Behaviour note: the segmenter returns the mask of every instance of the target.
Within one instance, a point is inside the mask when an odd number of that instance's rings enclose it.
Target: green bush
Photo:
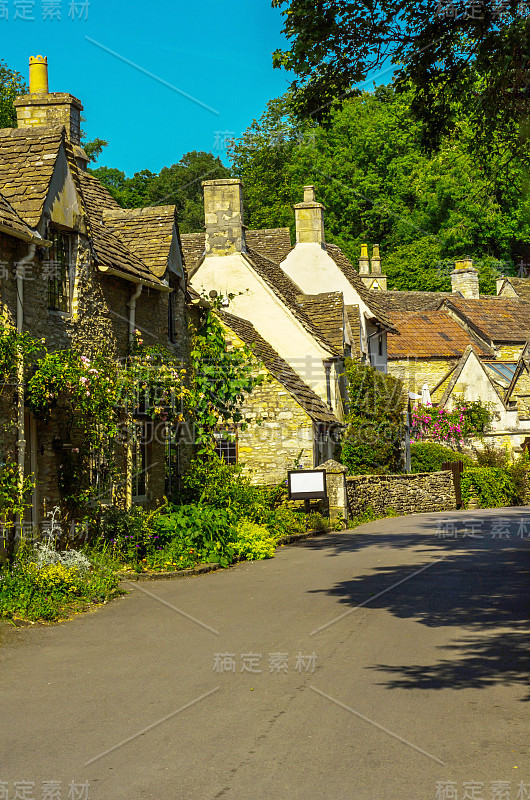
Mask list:
[[[478,497],[481,508],[495,508],[513,505],[516,494],[516,485],[509,471],[503,468],[491,467],[475,467],[467,469],[463,472],[461,482],[463,503],[466,507],[474,494]]]
[[[464,461],[464,467],[471,467],[476,465],[472,458],[450,448],[440,444],[432,442],[416,442],[411,444],[411,470],[413,473],[432,472],[440,471],[444,462]]]
[[[236,553],[241,559],[250,560],[259,560],[274,557],[276,544],[274,539],[265,527],[255,524],[247,520],[243,520],[238,525],[235,546]]]

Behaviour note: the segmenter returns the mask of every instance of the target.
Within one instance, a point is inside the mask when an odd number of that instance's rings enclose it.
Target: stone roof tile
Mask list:
[[[122,209],[104,210],[103,215],[104,225],[123,241],[132,252],[139,256],[149,268],[153,274],[160,278],[164,276],[167,268],[173,236],[176,225],[176,206],[162,206],[133,209]]]
[[[33,228],[37,227],[40,221],[49,186],[61,144],[65,141],[64,127],[59,126],[28,129],[0,129],[0,190],[12,207],[26,224]]]
[[[418,358],[453,358],[462,356],[467,347],[471,345],[483,356],[492,355],[485,347],[480,344],[444,311],[427,311],[416,313],[394,313],[392,317],[401,335],[388,335],[387,346],[389,359]]]

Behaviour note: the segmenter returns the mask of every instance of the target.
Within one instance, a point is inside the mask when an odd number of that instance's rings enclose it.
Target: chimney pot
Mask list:
[[[48,66],[47,57],[40,55],[29,57],[29,92],[32,94],[48,94]]]

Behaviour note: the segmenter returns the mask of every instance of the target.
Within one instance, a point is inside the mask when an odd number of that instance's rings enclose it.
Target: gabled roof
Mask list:
[[[37,242],[45,244],[37,232],[32,230],[20,217],[4,197],[0,193],[0,232],[5,233],[27,242]]]
[[[251,265],[262,279],[266,282],[273,291],[284,303],[310,334],[326,349],[333,355],[339,355],[339,352],[319,327],[314,322],[308,314],[304,312],[298,301],[298,297],[302,294],[300,289],[282,269],[279,265],[257,252],[249,248],[246,255]]]
[[[176,206],[161,206],[143,208],[129,209],[117,208],[103,211],[103,223],[126,244],[130,251],[140,257],[154,275],[160,278],[166,272],[176,221]]]
[[[271,260],[279,264],[287,257],[292,248],[290,231],[288,227],[273,229],[247,230],[245,234],[246,243],[248,247],[261,253]]]
[[[298,295],[297,300],[299,306],[305,314],[322,333],[338,352],[344,353],[344,305],[342,292],[327,292],[314,295]]]
[[[245,239],[247,247],[258,252],[270,260],[278,264],[285,259],[292,248],[289,228],[250,230],[245,231]],[[205,232],[181,234],[184,263],[187,271],[191,273],[205,252]]]
[[[503,392],[495,383],[485,367],[478,353],[471,344],[465,350],[456,368],[452,373],[449,381],[446,386],[439,404],[441,406],[445,406],[458,382],[468,360],[471,355],[474,355],[488,381],[502,404],[506,406],[503,396]]]
[[[60,147],[65,138],[64,128],[59,126],[28,129],[0,129],[0,190],[12,207],[28,226],[36,228],[40,221]]]
[[[526,301],[530,301],[530,278],[518,277],[506,277],[504,283],[509,283],[519,298]]]
[[[371,296],[376,294],[379,302],[389,314],[393,315],[397,312],[415,312],[436,310],[445,299],[462,297],[461,295],[448,292],[406,291],[380,291],[370,290]]]
[[[495,342],[510,342],[523,343],[530,339],[530,303],[520,300],[505,297],[483,296],[477,299],[472,300],[454,297],[445,301],[442,307],[448,309],[465,324],[467,324],[485,338]]]
[[[314,422],[324,424],[338,424],[338,420],[328,407],[321,399],[298,375],[287,362],[283,360],[270,344],[263,339],[250,322],[222,311],[219,315],[223,323],[229,328],[246,344],[251,346],[256,358],[260,360],[266,368],[287,390]]]
[[[98,268],[104,271],[117,271],[125,276],[162,288],[163,284],[149,269],[147,265],[136,255],[131,252],[128,248],[103,222],[103,214],[106,209],[120,207],[96,178],[84,172],[79,172],[79,178],[83,200],[87,216],[87,220]]]
[[[427,311],[418,313],[393,313],[392,318],[399,331],[399,336],[389,334],[387,341],[388,359],[398,359],[410,357],[417,358],[451,358],[460,357],[468,345],[475,345],[481,356],[492,355],[485,345],[481,345],[444,311]]]
[[[202,257],[205,253],[205,233],[195,233],[181,234],[183,260],[185,268],[189,276],[191,276],[195,268]]]

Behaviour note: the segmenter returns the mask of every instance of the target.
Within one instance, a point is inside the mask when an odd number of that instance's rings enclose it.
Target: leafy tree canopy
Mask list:
[[[22,76],[17,72],[9,68],[4,62],[0,60],[0,128],[17,128],[17,122],[16,112],[14,106],[14,101],[18,95],[24,95],[27,91],[27,87]]]
[[[268,104],[267,110],[230,149],[233,173],[242,178],[245,186],[246,224],[250,227],[294,226],[293,204],[302,200],[304,184],[315,184],[318,198],[326,207],[326,240],[338,244],[356,264],[362,242],[380,243],[390,289],[446,290],[450,288],[449,274],[456,259],[469,254],[479,266],[482,291],[494,293],[497,271],[510,272],[514,262],[527,258],[530,242],[530,212],[528,196],[528,170],[516,156],[501,165],[493,153],[486,167],[469,153],[475,129],[464,116],[453,133],[443,139],[435,152],[426,151],[423,145],[424,126],[411,112],[412,93],[398,92],[390,85],[345,101],[341,108],[334,108],[326,125],[297,120],[289,94]]]
[[[464,109],[473,121],[476,130],[475,145],[499,144],[497,137],[499,130],[515,144],[521,137],[526,141],[530,106],[529,83],[530,73],[528,5],[517,0],[431,0],[427,2],[404,0],[397,5],[389,0],[366,0],[362,3],[342,0],[272,0],[273,6],[282,7],[285,20],[283,31],[290,44],[290,49],[275,52],[273,65],[293,70],[297,76],[293,86],[298,113],[321,120],[336,101],[351,94],[354,86],[376,72],[395,69],[395,83],[401,90],[413,86],[412,106],[426,125],[426,140],[438,144],[443,134],[452,129],[455,123],[455,110]]]
[[[181,233],[195,232],[203,230],[204,222],[204,214],[202,180],[228,177],[230,173],[229,169],[223,165],[220,159],[211,153],[194,151],[185,154],[179,162],[169,167],[165,167],[157,174],[144,169],[128,179],[122,171],[104,166],[91,170],[91,173],[101,181],[122,207],[129,208],[157,205],[176,205]]]

